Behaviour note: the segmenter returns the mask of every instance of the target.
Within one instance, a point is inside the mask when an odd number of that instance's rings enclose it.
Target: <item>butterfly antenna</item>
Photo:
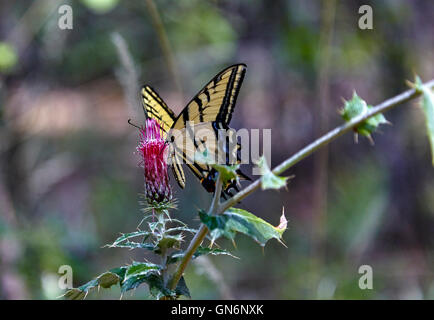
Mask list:
[[[138,128],[139,129],[143,129],[141,128],[140,127],[136,125],[131,122],[131,119],[128,119],[127,123],[128,121],[128,125],[129,124],[134,127]]]

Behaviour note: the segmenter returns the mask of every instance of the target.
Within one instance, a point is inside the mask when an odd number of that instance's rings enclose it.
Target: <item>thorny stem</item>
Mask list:
[[[330,131],[305,147],[283,162],[272,170],[274,174],[280,174],[288,169],[323,146],[324,146],[360,124],[369,118],[379,113],[385,112],[420,95],[421,93],[414,89],[406,91],[379,104],[370,109],[367,113],[355,118],[348,122]],[[228,200],[221,204],[217,213],[221,213],[234,205],[256,190],[260,187],[260,180],[257,180],[251,184]],[[429,88],[434,88],[434,79],[423,85]]]
[[[385,112],[401,104],[421,95],[421,92],[415,89],[410,89],[375,106],[366,113],[349,121],[342,125],[335,128],[308,145],[280,164],[271,171],[277,175],[282,173],[314,152],[349,131],[356,127],[369,118],[377,114]],[[260,179],[255,181],[229,199],[222,203],[218,204],[218,199],[221,192],[221,182],[218,178],[220,190],[216,190],[213,201],[210,208],[212,214],[220,214],[224,212],[229,208],[233,206],[252,193],[260,188]],[[209,229],[203,224],[202,224],[197,233],[190,243],[188,248],[175,273],[170,284],[173,291],[194,253],[205,237]],[[434,79],[422,85],[433,90],[434,86]]]
[[[219,200],[221,195],[222,187],[222,179],[220,178],[221,176],[222,175],[218,174],[215,191],[213,200],[209,209],[209,210],[208,214],[213,215],[211,214],[215,214],[217,207],[218,209],[219,204]]]
[[[172,278],[170,282],[170,289],[174,291],[187,266],[190,260],[197,249],[203,241],[208,232],[208,228],[203,224],[201,224],[200,228],[194,237],[191,241],[186,251],[184,256],[179,265]],[[214,195],[208,214],[211,215],[215,214],[216,210],[219,205],[219,201],[222,189],[222,181],[219,173],[217,180],[216,187]]]

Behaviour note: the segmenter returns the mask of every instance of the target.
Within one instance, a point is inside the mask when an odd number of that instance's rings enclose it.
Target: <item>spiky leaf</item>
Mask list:
[[[192,258],[194,259],[200,256],[207,255],[226,255],[231,256],[236,258],[236,257],[226,250],[217,248],[210,248],[199,246],[194,254]],[[169,264],[178,262],[180,260],[184,257],[185,253],[185,252],[181,251],[180,252],[176,252],[170,255],[167,262]]]
[[[104,273],[100,275],[94,279],[79,287],[68,290],[63,296],[67,299],[72,300],[80,300],[84,299],[89,292],[93,289],[100,286],[104,288],[108,288],[121,282],[122,282],[127,268],[125,267],[119,267],[121,268],[116,268]]]
[[[184,296],[190,298],[191,298],[190,292],[185,281],[184,277],[181,277],[179,281],[175,290],[176,297],[177,296]]]
[[[181,234],[177,234],[173,235],[166,235],[162,238],[159,241],[157,245],[160,249],[176,247],[179,247],[180,244],[183,240],[183,235]]]
[[[351,100],[345,101],[344,106],[340,111],[342,118],[347,122],[352,120],[352,119],[367,113],[373,106],[369,105],[354,92]],[[363,122],[355,128],[356,133],[360,134],[366,137],[371,138],[371,134],[378,128],[380,124],[389,123],[386,119],[383,114],[380,113],[369,118]]]
[[[259,168],[262,176],[261,177],[261,186],[262,190],[271,189],[279,189],[286,186],[287,181],[290,177],[281,177],[274,174],[270,169],[267,164],[265,157],[262,156],[259,160],[258,159],[257,165]]]
[[[107,245],[109,247],[114,248],[112,247],[119,248],[128,248],[132,249],[139,248],[154,251],[156,248],[155,244],[143,242],[151,235],[151,232],[143,231],[138,231],[130,233],[124,234],[119,237],[111,244]],[[130,239],[140,237],[138,236],[143,236],[142,242],[138,242],[130,241]]]
[[[125,281],[129,278],[134,276],[143,275],[149,273],[149,272],[157,270],[157,271],[161,269],[161,267],[162,266],[151,263],[145,262],[133,262],[133,264],[128,267],[125,274],[124,281]]]
[[[137,232],[126,233],[128,234],[123,234],[119,237],[110,245],[108,246],[112,247],[116,247],[117,245],[127,241],[128,240],[132,238],[135,238],[139,236],[144,236],[144,240],[145,239],[151,235],[151,233],[146,231],[135,231]]]
[[[201,210],[199,214],[201,221],[210,229],[210,233],[213,241],[222,236],[226,237],[233,240],[237,232],[239,232],[249,236],[261,245],[264,246],[268,240],[274,238],[281,241],[283,233],[286,229],[286,218],[282,214],[281,222],[277,228],[273,226],[264,220],[245,210],[236,208],[229,208],[224,214],[216,216],[211,216]],[[284,219],[285,223],[282,222]]]

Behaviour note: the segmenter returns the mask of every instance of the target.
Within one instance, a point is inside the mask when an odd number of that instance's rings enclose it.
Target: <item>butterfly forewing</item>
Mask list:
[[[211,122],[216,121],[228,125],[231,119],[232,114],[238,94],[246,69],[245,64],[238,64],[230,67],[222,71],[209,82],[188,104],[180,114],[175,121],[173,128],[178,129],[183,129],[188,121],[196,123],[205,122]]]
[[[159,123],[161,128],[164,133],[164,139],[174,123],[176,117],[173,112],[165,103],[161,98],[152,88],[148,86],[144,86],[141,91],[143,102],[143,108],[145,113],[148,118],[153,118]]]

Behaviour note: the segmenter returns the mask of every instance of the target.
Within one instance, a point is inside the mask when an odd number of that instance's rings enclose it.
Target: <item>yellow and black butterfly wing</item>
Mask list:
[[[211,122],[218,122],[228,126],[231,119],[235,104],[247,67],[243,64],[238,64],[227,68],[215,76],[187,105],[174,122],[173,128],[180,130],[185,127],[188,120],[192,123]]]
[[[147,118],[153,118],[159,123],[162,130],[164,134],[164,138],[166,138],[167,134],[173,125],[176,119],[176,117],[172,110],[168,107],[159,95],[149,86],[145,85],[141,91],[143,106],[144,111]]]
[[[215,123],[225,128],[229,125],[238,95],[247,67],[243,64],[238,64],[229,67],[218,74],[192,99],[178,116],[175,121],[172,128],[187,133],[187,122],[190,126],[194,126],[198,124],[207,123],[211,126]],[[210,166],[202,164],[192,161],[186,157],[185,147],[175,143],[175,152],[179,157],[183,159],[196,176],[201,180],[207,177],[211,170]],[[217,152],[217,145],[210,146],[209,139],[207,148],[209,152]],[[193,140],[196,148],[198,142],[193,136]],[[214,156],[218,157],[218,153]]]
[[[170,109],[159,95],[149,86],[145,85],[141,91],[143,102],[143,107],[145,114],[148,118],[153,118],[159,123],[164,139],[166,139],[170,130],[174,123],[176,119],[174,112]],[[170,157],[169,157],[175,178],[179,185],[183,188],[185,187],[185,175],[181,165],[182,160],[176,154],[172,152]]]

